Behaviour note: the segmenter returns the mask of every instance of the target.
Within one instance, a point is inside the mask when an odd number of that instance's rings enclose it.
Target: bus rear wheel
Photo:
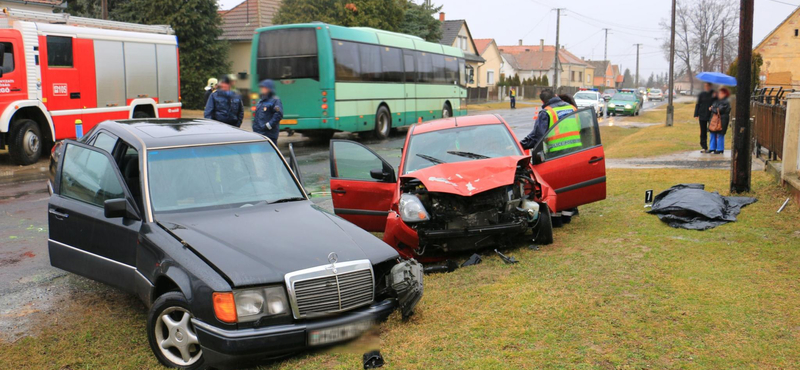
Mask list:
[[[388,138],[391,132],[391,125],[392,119],[389,110],[385,106],[381,106],[378,110],[376,114],[375,123],[375,127],[373,131],[373,136],[377,139],[383,140]]]
[[[450,104],[446,102],[443,107],[442,114],[442,118],[449,118],[453,116],[452,108]]]

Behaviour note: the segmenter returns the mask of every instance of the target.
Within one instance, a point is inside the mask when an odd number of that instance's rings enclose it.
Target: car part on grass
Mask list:
[[[442,273],[452,272],[458,268],[458,264],[454,261],[450,260],[445,260],[438,263],[427,263],[423,270],[425,274]]]
[[[363,361],[364,369],[370,369],[382,367],[385,363],[385,362],[379,350],[378,350],[368,352],[363,355]]]
[[[400,306],[402,315],[404,319],[413,315],[414,309],[422,297],[424,288],[423,285],[423,267],[416,260],[412,259],[400,262],[392,267],[390,274],[388,275],[389,285],[395,292]]]
[[[514,257],[510,257],[505,255],[501,252],[499,250],[495,249],[495,253],[507,264],[515,264],[519,262]]]
[[[657,215],[662,221],[675,228],[681,228],[693,230],[706,230],[730,222],[735,222],[737,216],[743,207],[756,202],[757,198],[747,197],[726,197],[715,192],[711,193],[704,190],[704,184],[678,184],[657,195],[652,208],[648,213]]]
[[[475,265],[479,264],[483,261],[482,260],[481,256],[476,253],[477,254],[474,254],[467,260],[463,263],[462,263],[460,267],[466,267]]]
[[[786,200],[779,209],[776,213],[781,213],[785,208],[788,204],[791,198],[787,198]]]

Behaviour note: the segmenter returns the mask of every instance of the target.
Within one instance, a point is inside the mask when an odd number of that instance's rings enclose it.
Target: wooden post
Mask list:
[[[751,139],[750,108],[752,89],[751,83],[752,77],[752,48],[754,0],[740,0],[740,24],[739,41],[736,108],[736,119],[733,125],[733,139],[732,162],[730,189],[731,193],[738,193],[749,192],[751,188]]]

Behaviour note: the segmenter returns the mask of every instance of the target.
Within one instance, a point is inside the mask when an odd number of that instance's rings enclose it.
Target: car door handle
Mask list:
[[[588,163],[591,164],[601,161],[605,158],[603,157],[592,157],[589,161]]]
[[[53,209],[49,209],[48,212],[53,215],[54,215],[55,218],[59,220],[62,220],[69,217],[69,215],[65,213],[60,212]]]
[[[335,194],[345,194],[346,192],[346,190],[342,189],[332,189],[331,192]]]

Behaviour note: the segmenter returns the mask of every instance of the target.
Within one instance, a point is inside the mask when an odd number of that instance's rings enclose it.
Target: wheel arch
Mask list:
[[[55,143],[55,137],[54,126],[51,117],[46,112],[46,108],[37,101],[17,101],[8,105],[0,117],[0,132],[5,133],[9,133],[12,127],[12,123],[21,119],[30,119],[36,122],[39,126],[41,132],[45,139],[49,140],[49,144]]]
[[[150,113],[153,118],[158,118],[158,114],[157,103],[154,99],[150,98],[139,98],[131,101],[130,105],[129,118],[133,118],[135,113],[138,111],[142,111]]]

